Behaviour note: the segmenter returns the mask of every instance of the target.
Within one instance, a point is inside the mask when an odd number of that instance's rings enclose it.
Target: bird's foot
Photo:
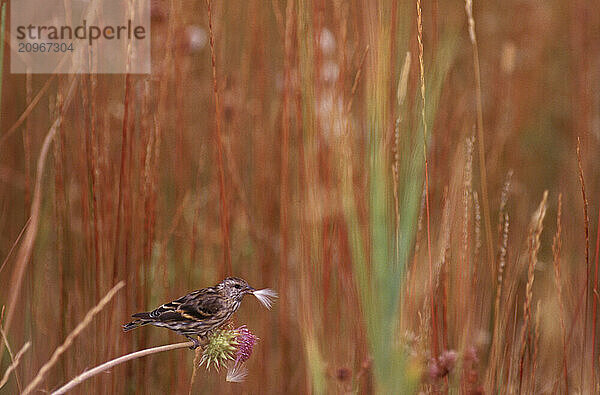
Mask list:
[[[197,348],[201,345],[199,340],[196,338],[189,336],[185,336],[194,343],[193,344],[193,345],[189,347],[191,350],[195,350]]]

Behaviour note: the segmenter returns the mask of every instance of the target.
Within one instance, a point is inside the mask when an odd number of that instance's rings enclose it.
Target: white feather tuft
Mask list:
[[[271,309],[273,302],[274,304],[274,299],[278,298],[278,294],[274,290],[268,288],[259,290],[253,292],[253,295],[257,297],[257,298],[267,309]]]
[[[227,382],[232,382],[239,383],[244,382],[248,374],[248,369],[244,365],[240,363],[240,364],[237,363],[228,369],[226,379]]]

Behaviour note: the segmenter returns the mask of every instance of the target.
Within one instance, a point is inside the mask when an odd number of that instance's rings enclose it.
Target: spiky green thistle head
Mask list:
[[[232,382],[244,382],[248,372],[244,364],[250,357],[253,351],[254,346],[259,339],[244,325],[236,329],[229,327],[213,331],[208,337],[203,349],[200,365],[205,364],[208,370],[213,365],[217,370],[222,366],[227,366],[227,381]]]
[[[218,329],[212,332],[208,337],[208,342],[204,345],[200,365],[205,364],[207,369],[210,369],[211,365],[215,367],[217,370],[229,360],[233,360],[233,356],[237,349],[238,343],[237,338],[239,334],[237,331],[231,328],[224,329]]]

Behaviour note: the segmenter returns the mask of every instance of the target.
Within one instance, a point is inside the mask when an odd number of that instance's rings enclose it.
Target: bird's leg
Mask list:
[[[208,341],[208,336],[206,336],[198,335],[199,343],[201,347],[204,347],[207,343],[208,345],[209,339]]]
[[[197,337],[195,338],[188,335],[185,335],[185,337],[192,341],[194,343],[193,346],[188,347],[192,350],[194,350],[201,345]]]

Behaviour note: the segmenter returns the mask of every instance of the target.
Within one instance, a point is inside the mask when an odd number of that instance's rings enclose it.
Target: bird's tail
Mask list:
[[[126,332],[137,328],[144,325],[148,324],[149,322],[142,319],[137,319],[122,326],[124,332]]]

